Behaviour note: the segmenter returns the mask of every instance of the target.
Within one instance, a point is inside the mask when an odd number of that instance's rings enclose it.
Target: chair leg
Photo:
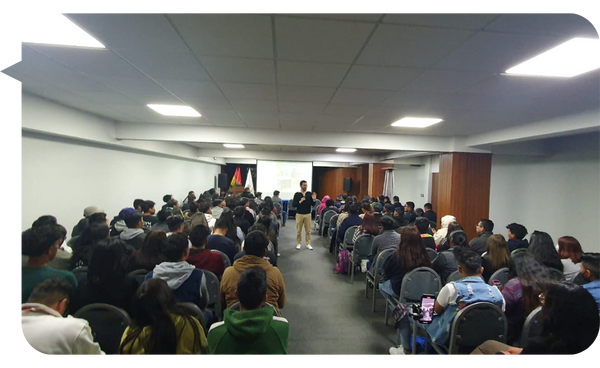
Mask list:
[[[355,265],[353,260],[350,262],[351,266],[351,273],[350,284],[353,284],[354,272]]]
[[[366,276],[365,287],[365,298],[368,299],[368,290],[369,280],[368,276]]]
[[[388,306],[389,296],[386,296],[385,305],[385,324],[387,327],[388,323]]]
[[[377,292],[376,294],[377,288],[378,283],[376,279],[374,280],[373,291],[373,295],[372,308],[372,312],[376,312],[376,298]]]

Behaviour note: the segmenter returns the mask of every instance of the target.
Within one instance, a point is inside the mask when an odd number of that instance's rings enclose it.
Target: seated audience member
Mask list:
[[[169,232],[165,235],[169,236],[176,233],[179,234],[185,235],[184,233],[185,227],[184,223],[185,221],[182,215],[173,215],[167,218],[167,224],[169,228]]]
[[[438,246],[442,240],[446,237],[449,232],[448,231],[448,227],[450,223],[455,222],[456,222],[456,220],[455,216],[451,215],[446,215],[441,218],[441,228],[437,230],[436,231],[433,236],[435,241]]]
[[[132,324],[125,329],[119,349],[119,354],[208,354],[208,345],[204,331],[199,321],[195,318],[184,308],[178,306],[173,292],[165,281],[157,278],[145,281],[136,292],[133,299],[131,310]]]
[[[461,225],[456,222],[453,222],[448,225],[447,230],[447,234],[444,239],[441,240],[436,250],[438,253],[449,249],[449,246],[450,234],[455,231],[459,230],[464,232],[464,230]]]
[[[525,320],[532,311],[540,305],[539,295],[546,289],[546,284],[550,279],[550,273],[547,267],[537,261],[532,255],[527,252],[523,252],[513,255],[509,262],[509,279],[502,289],[502,293],[506,303],[505,315],[507,316],[508,328],[507,341],[509,345],[519,346],[521,338],[521,334]]]
[[[212,201],[212,206],[211,210],[212,216],[214,219],[218,219],[222,213],[224,208],[226,204],[224,200],[220,198],[217,199]]]
[[[198,211],[204,214],[209,229],[212,233],[216,219],[212,216],[212,212],[210,206],[210,202],[203,202],[198,204]]]
[[[468,247],[466,234],[461,230],[457,230],[447,235],[449,238],[448,244],[449,248],[447,250],[439,252],[437,257],[434,260],[431,267],[436,271],[441,278],[444,284],[450,274],[458,270],[457,252],[461,248]]]
[[[264,259],[269,241],[266,235],[258,231],[249,233],[245,241],[244,250],[247,254],[237,260],[229,267],[225,271],[222,278],[220,287],[221,293],[222,305],[229,307],[238,300],[236,296],[237,283],[242,272],[249,268],[258,267],[264,270],[267,274],[267,301],[279,310],[285,306],[286,298],[285,285],[283,277],[278,268],[272,266],[268,261]]]
[[[385,205],[386,204],[391,204],[389,196],[384,196],[383,204]]]
[[[342,222],[339,226],[336,235],[337,240],[337,244],[342,244],[347,230],[353,226],[359,226],[363,221],[358,214],[359,212],[359,206],[357,203],[353,203],[348,206],[348,215]],[[332,252],[332,249],[329,251]]]
[[[410,201],[409,201],[405,203],[403,216],[404,218],[408,223],[409,224],[413,224],[417,216],[414,212],[415,206],[414,202]]]
[[[571,236],[564,236],[558,239],[558,250],[559,256],[563,265],[563,272],[566,281],[572,282],[576,276],[580,273],[580,268],[581,256],[583,252],[580,244],[577,239]]]
[[[136,212],[134,208],[128,207],[130,208],[125,208],[120,211],[118,215],[114,217],[110,224],[110,236],[113,237],[120,235],[121,232],[127,229],[127,226],[124,219],[130,215],[131,213]]]
[[[451,327],[458,310],[470,304],[477,302],[488,302],[496,305],[504,311],[505,309],[505,302],[502,295],[496,286],[491,286],[485,283],[481,276],[483,270],[481,264],[481,256],[476,252],[470,250],[462,249],[458,253],[458,270],[462,279],[457,281],[448,283],[441,289],[438,296],[435,301],[434,311],[438,316],[434,316],[432,324],[426,324],[418,323],[419,327],[425,329],[431,338],[432,342],[438,345],[447,346]]]
[[[429,220],[425,217],[418,217],[415,219],[415,223],[414,227],[419,231],[424,246],[433,250],[436,250],[436,245],[432,235],[428,234],[429,228],[429,224],[430,224]]]
[[[396,252],[389,256],[385,261],[383,267],[387,280],[379,284],[380,291],[386,300],[389,294],[396,298],[400,295],[402,280],[407,273],[419,267],[431,267],[431,261],[427,253],[417,230],[411,227],[404,227],[401,231],[401,240]],[[397,332],[397,343],[406,351],[410,350],[411,341],[410,336],[412,329],[408,317],[404,317],[400,322],[400,326]],[[391,348],[389,352],[395,351],[394,354],[397,353],[398,348]]]
[[[225,208],[224,206],[224,212],[228,209],[231,211],[233,211],[237,205],[237,197],[232,197],[234,196],[230,195],[225,198],[226,206]]]
[[[283,208],[283,202],[281,198],[279,197],[280,191],[276,190],[273,192],[273,196],[272,199],[273,203],[278,203],[281,205],[282,209],[282,215],[281,213],[282,219],[282,227],[284,227],[286,223],[287,219],[287,210],[286,212]]]
[[[234,224],[241,229],[245,236],[248,233],[249,229],[252,225],[244,218],[245,213],[247,213],[246,209],[242,206],[238,206],[233,210],[234,216]]]
[[[328,199],[325,203],[325,205],[321,211],[320,212],[321,219],[324,215],[324,214],[330,210],[334,211],[334,212],[339,214],[340,210],[337,206],[336,208],[334,201],[332,199]],[[324,224],[324,226],[327,225],[328,227],[328,224]]]
[[[523,238],[527,235],[527,229],[522,225],[515,223],[510,224],[505,227],[508,229],[508,239],[507,243],[511,254],[514,250],[524,248],[522,249],[527,249],[529,245],[528,240]]]
[[[188,194],[182,203],[181,210],[185,212],[185,211],[189,210],[189,207],[192,202],[196,201],[196,196],[194,191],[189,191]]]
[[[416,208],[414,212],[417,217],[423,217],[424,213],[423,209],[421,208]]]
[[[548,290],[540,296],[542,300],[541,318],[542,322],[542,335],[535,337],[529,338],[524,347],[514,347],[492,340],[487,341],[474,350],[471,354],[496,354],[500,353],[508,355],[529,354],[566,354],[571,355],[581,353],[590,347],[596,339],[598,334],[600,321],[598,311],[592,297],[580,286],[567,282],[549,284]]]
[[[144,224],[141,212],[132,212],[125,218],[125,222],[128,228],[123,231],[119,234],[119,238],[125,242],[130,250],[133,251],[141,248],[146,235],[146,233],[143,229],[143,224]]]
[[[226,236],[229,229],[229,223],[231,218],[229,214],[223,213],[220,219],[216,221],[212,235],[208,236],[208,242],[206,248],[219,250],[227,255],[232,263],[234,262],[234,257],[237,252],[237,247],[233,240]]]
[[[138,212],[142,212],[142,206],[145,201],[142,199],[135,199],[133,203],[133,208]]]
[[[67,244],[73,251],[77,251],[81,247],[82,243],[82,236],[85,231],[93,224],[104,224],[108,227],[110,227],[106,214],[103,212],[97,212],[87,217],[87,225],[80,234],[80,235],[72,237],[67,243]]]
[[[167,260],[158,265],[150,272],[145,277],[145,281],[154,278],[159,278],[166,281],[168,285],[173,291],[176,302],[190,302],[199,306],[203,312],[208,304],[208,292],[206,286],[206,279],[201,269],[199,269],[187,262],[190,252],[187,237],[181,234],[174,234],[166,238],[163,244],[163,251]],[[208,314],[209,312],[204,312],[208,325],[213,316]]]
[[[162,245],[166,238],[166,233],[160,230],[158,231],[152,231],[146,235],[141,248],[133,252],[129,258],[127,265],[127,272],[143,269],[144,270],[152,270],[157,265],[167,260],[162,251]]]
[[[212,272],[220,279],[224,271],[224,262],[222,257],[218,252],[213,252],[209,249],[206,249],[210,232],[206,226],[200,225],[193,228],[188,239],[192,242],[192,246],[187,262],[200,269]]]
[[[247,220],[250,225],[250,226],[254,224],[255,220],[256,213],[250,206],[250,201],[246,198],[240,198],[238,202],[238,206],[242,206],[247,211],[243,213],[243,218]]]
[[[530,238],[530,245],[527,251],[531,253],[536,259],[547,267],[554,268],[562,272],[564,268],[551,236],[547,233],[535,230]]]
[[[135,278],[128,276],[126,268],[128,260],[128,256],[125,243],[121,240],[117,239],[104,239],[94,246],[87,272],[87,282],[83,282],[78,285],[78,289],[77,296],[74,300],[73,307],[74,312],[86,305],[94,303],[104,303],[116,306],[130,313],[131,298],[139,286]]]
[[[46,225],[28,229],[22,233],[22,254],[29,257],[26,265],[22,267],[22,303],[25,303],[36,286],[45,280],[55,278],[61,278],[67,280],[75,290],[77,286],[77,281],[73,273],[69,271],[55,269],[49,266],[49,262],[53,260],[57,253],[60,246],[66,237],[66,229],[60,225]]]
[[[208,222],[206,217],[203,213],[199,211],[199,206],[198,202],[191,202],[189,207],[189,211],[191,228],[192,229],[196,226],[201,224],[208,227]]]
[[[394,212],[393,218],[395,223],[394,227],[399,234],[400,230],[400,228],[404,226],[408,225],[408,223],[404,217],[403,214],[404,213],[402,207],[395,207]]]
[[[169,207],[173,213],[174,214],[183,216],[183,212],[180,207],[179,203],[176,199],[172,199],[167,202],[167,207],[166,205],[167,210]]]
[[[375,215],[371,213],[367,213],[363,218],[361,224],[357,227],[353,237],[353,244],[355,243],[359,236],[365,234],[369,234],[374,237],[379,235],[380,231],[379,226],[379,220],[375,216]]]
[[[495,234],[488,237],[487,244],[487,254],[482,259],[482,265],[484,269],[483,274],[484,279],[487,283],[493,273],[502,268],[508,267],[510,259],[510,253],[505,238],[500,234]]]
[[[105,211],[98,209],[98,207],[94,206],[90,206],[85,208],[83,214],[84,218],[83,218],[79,221],[77,225],[75,225],[72,231],[71,238],[81,235],[82,231],[88,226],[88,219],[92,214]]]
[[[582,276],[588,282],[582,286],[592,295],[596,302],[598,308],[600,311],[600,253],[582,253],[582,261],[580,265],[581,272]]]
[[[264,216],[262,215],[258,217],[256,222],[249,230],[249,232],[257,230],[264,232],[273,246],[273,252],[278,255],[278,241],[276,233],[271,226],[272,222],[269,216]],[[263,225],[259,227],[259,225]]]
[[[277,257],[274,253],[267,249],[265,257],[263,257],[264,259],[269,261],[269,263],[275,267],[277,267]],[[262,232],[266,234],[266,229],[262,224],[258,223],[251,227],[250,233],[254,231]],[[246,255],[246,253],[244,249],[245,243],[246,242],[242,243],[242,251],[237,253],[234,258],[234,262]]]
[[[394,207],[392,204],[388,203],[387,203],[383,206],[383,210],[382,215],[386,215],[392,217],[393,217],[395,208]]]
[[[339,227],[345,218],[346,219],[349,215],[349,206],[352,205],[353,202],[348,200],[342,208],[340,208],[340,213],[337,219],[336,226],[336,230],[340,228]]]
[[[423,217],[426,217],[430,222],[437,223],[437,213],[433,211],[433,208],[431,203],[425,203],[423,207],[424,210]]]
[[[480,256],[486,251],[487,245],[487,240],[493,233],[493,229],[494,225],[492,221],[488,219],[482,219],[477,223],[476,228],[476,232],[478,233],[478,237],[472,239],[469,243],[471,250],[477,252]]]
[[[383,216],[379,221],[381,225],[382,229],[381,234],[377,235],[373,240],[371,250],[371,254],[368,259],[369,263],[366,267],[370,269],[373,263],[379,254],[383,251],[387,249],[397,249],[400,243],[401,235],[394,230],[394,220],[389,216]]]
[[[377,202],[378,203],[373,203],[373,213],[378,221],[383,215],[383,206],[381,203]]]
[[[92,223],[84,230],[77,243],[79,244],[72,254],[71,261],[71,269],[75,269],[75,268],[89,265],[94,247],[101,241],[109,238],[109,227],[104,223]]]
[[[164,209],[172,206],[168,206],[168,202],[172,200],[173,200],[173,198],[172,194],[167,194],[163,196],[163,202],[165,202],[161,209]]]
[[[57,278],[46,280],[36,286],[26,303],[22,305],[22,332],[28,343],[36,350],[44,354],[104,354],[98,343],[94,342],[92,332],[87,320],[71,317],[63,318],[68,307],[70,298],[74,291],[72,285],[64,279]]]
[[[320,204],[318,208],[317,209],[317,214],[320,216],[322,216],[321,211],[325,208],[327,207],[326,202],[331,198],[327,195],[325,195],[322,199]]]
[[[162,231],[166,233],[170,232],[169,231],[169,228],[167,222],[167,218],[172,215],[172,212],[168,210],[160,210],[157,214],[157,216],[158,222],[151,227],[149,231]]]
[[[68,246],[64,243],[60,246],[54,259],[49,262],[49,266],[56,269],[69,271],[72,269],[71,264],[72,250],[68,250]],[[32,223],[32,228],[36,228],[41,226],[48,225],[57,226],[57,221],[55,217],[50,215],[41,216]],[[26,265],[28,261],[28,256],[22,255],[22,266]]]
[[[266,306],[268,281],[266,272],[262,268],[252,267],[242,272],[238,279],[235,294],[240,304],[239,311],[225,308],[223,321],[212,325],[208,334],[208,346],[211,354],[286,354],[289,341],[289,323],[285,318],[274,316],[272,306]]]
[[[147,200],[142,203],[141,207],[143,214],[142,213],[144,223],[143,228],[148,230],[155,224],[159,221],[156,215],[155,214],[155,202],[154,202],[150,200]]]
[[[263,192],[257,192],[256,195],[255,199],[254,197],[254,202],[258,205],[259,205],[263,202],[262,193]]]
[[[393,196],[393,201],[392,205],[396,208],[401,208],[401,211],[403,215],[404,210],[404,206],[400,203],[399,198],[398,196]]]
[[[361,204],[361,209],[362,213],[359,216],[359,217],[364,218],[365,215],[369,213],[373,213],[373,209],[372,205],[368,202],[363,201]]]

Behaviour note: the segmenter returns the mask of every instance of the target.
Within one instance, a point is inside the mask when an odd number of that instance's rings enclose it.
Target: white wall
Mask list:
[[[434,155],[430,156],[423,156],[421,162],[423,166],[417,167],[406,165],[395,165],[394,176],[395,185],[394,194],[398,196],[402,204],[408,201],[413,201],[417,208],[422,208],[425,203],[430,202],[431,198],[431,174],[439,171],[439,155]]]
[[[600,222],[600,152],[599,135],[594,133],[581,136],[574,136],[552,141],[551,145],[555,154],[549,157],[534,157],[493,155],[492,162],[490,197],[490,218],[495,224],[495,232],[507,235],[506,225],[514,221],[525,225],[530,234],[535,230],[548,232],[556,243],[560,236],[570,235],[576,237],[582,245],[584,251],[600,252],[600,243],[598,239],[598,226]]]

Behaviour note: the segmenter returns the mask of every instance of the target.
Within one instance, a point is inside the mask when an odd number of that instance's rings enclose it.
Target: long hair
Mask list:
[[[548,233],[535,230],[530,238],[530,244],[527,251],[531,253],[538,261],[549,267],[557,269],[562,272],[564,267],[557,252],[552,239]]]
[[[503,235],[499,234],[493,234],[488,238],[487,243],[487,255],[490,261],[491,265],[494,270],[497,270],[504,267],[507,267],[510,260],[510,251],[506,241]]]
[[[576,354],[585,350],[594,343],[599,331],[599,317],[598,310],[595,300],[589,292],[580,286],[567,282],[562,282],[549,285],[542,309],[543,335],[550,337],[549,350],[557,353]]]
[[[419,232],[413,227],[404,227],[401,231],[401,241],[397,250],[396,253],[399,258],[403,268],[407,272],[419,267],[431,267],[431,261],[424,246]]]
[[[77,245],[74,250],[71,259],[71,267],[75,268],[79,266],[86,266],[90,260],[94,249],[100,241],[107,239],[109,236],[110,230],[106,223],[92,223],[84,229],[81,235],[77,241]]]
[[[551,275],[549,269],[544,265],[536,260],[534,256],[527,252],[519,252],[512,256],[508,264],[509,272],[508,278],[512,279],[516,277],[520,280],[522,287],[526,314],[528,314],[540,305],[539,294],[545,290],[550,279]]]
[[[142,246],[139,251],[140,252],[136,251],[138,257],[136,263],[146,265],[156,265],[160,263],[164,259],[164,255],[162,249],[162,245],[167,237],[164,231],[159,230],[157,231],[152,231],[148,233],[143,242]]]
[[[220,217],[219,220],[223,221],[227,221],[226,222],[228,226],[227,231],[225,236],[233,241],[236,245],[241,245],[241,241],[237,235],[237,227],[235,224],[233,217],[234,215],[232,211],[226,211],[228,212],[223,212]]]
[[[581,262],[581,257],[583,252],[580,244],[578,240],[571,236],[564,236],[558,239],[558,250],[559,256],[563,259],[569,258],[574,264]]]
[[[179,315],[192,327],[194,335],[194,347],[199,347],[201,339],[199,330],[194,319],[183,309],[176,305],[174,294],[165,281],[159,278],[153,278],[144,282],[135,293],[132,303],[131,311],[132,323],[129,327],[129,332],[119,347],[119,353],[124,354],[131,353],[133,343],[140,335],[144,327],[150,327],[151,332],[148,340],[138,342],[142,344],[146,354],[176,354],[177,344],[179,338],[171,314]],[[125,350],[126,346],[131,343],[129,350]]]
[[[379,230],[379,226],[377,218],[372,213],[369,213],[365,214],[362,222],[360,226],[361,228],[362,234],[367,234],[367,233],[372,235],[375,236],[379,235],[380,231]]]
[[[88,268],[87,276],[89,285],[98,287],[119,286],[122,282],[126,275],[126,269],[128,257],[125,243],[119,239],[106,239],[99,242],[94,246]]]

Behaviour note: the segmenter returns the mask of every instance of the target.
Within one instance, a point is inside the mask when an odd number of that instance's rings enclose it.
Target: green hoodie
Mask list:
[[[209,349],[211,354],[286,354],[289,341],[289,325],[287,319],[280,317],[273,316],[273,308],[269,306],[265,306],[264,308],[240,312],[236,310],[226,309],[224,313],[224,321],[212,324],[208,334],[208,339]]]

